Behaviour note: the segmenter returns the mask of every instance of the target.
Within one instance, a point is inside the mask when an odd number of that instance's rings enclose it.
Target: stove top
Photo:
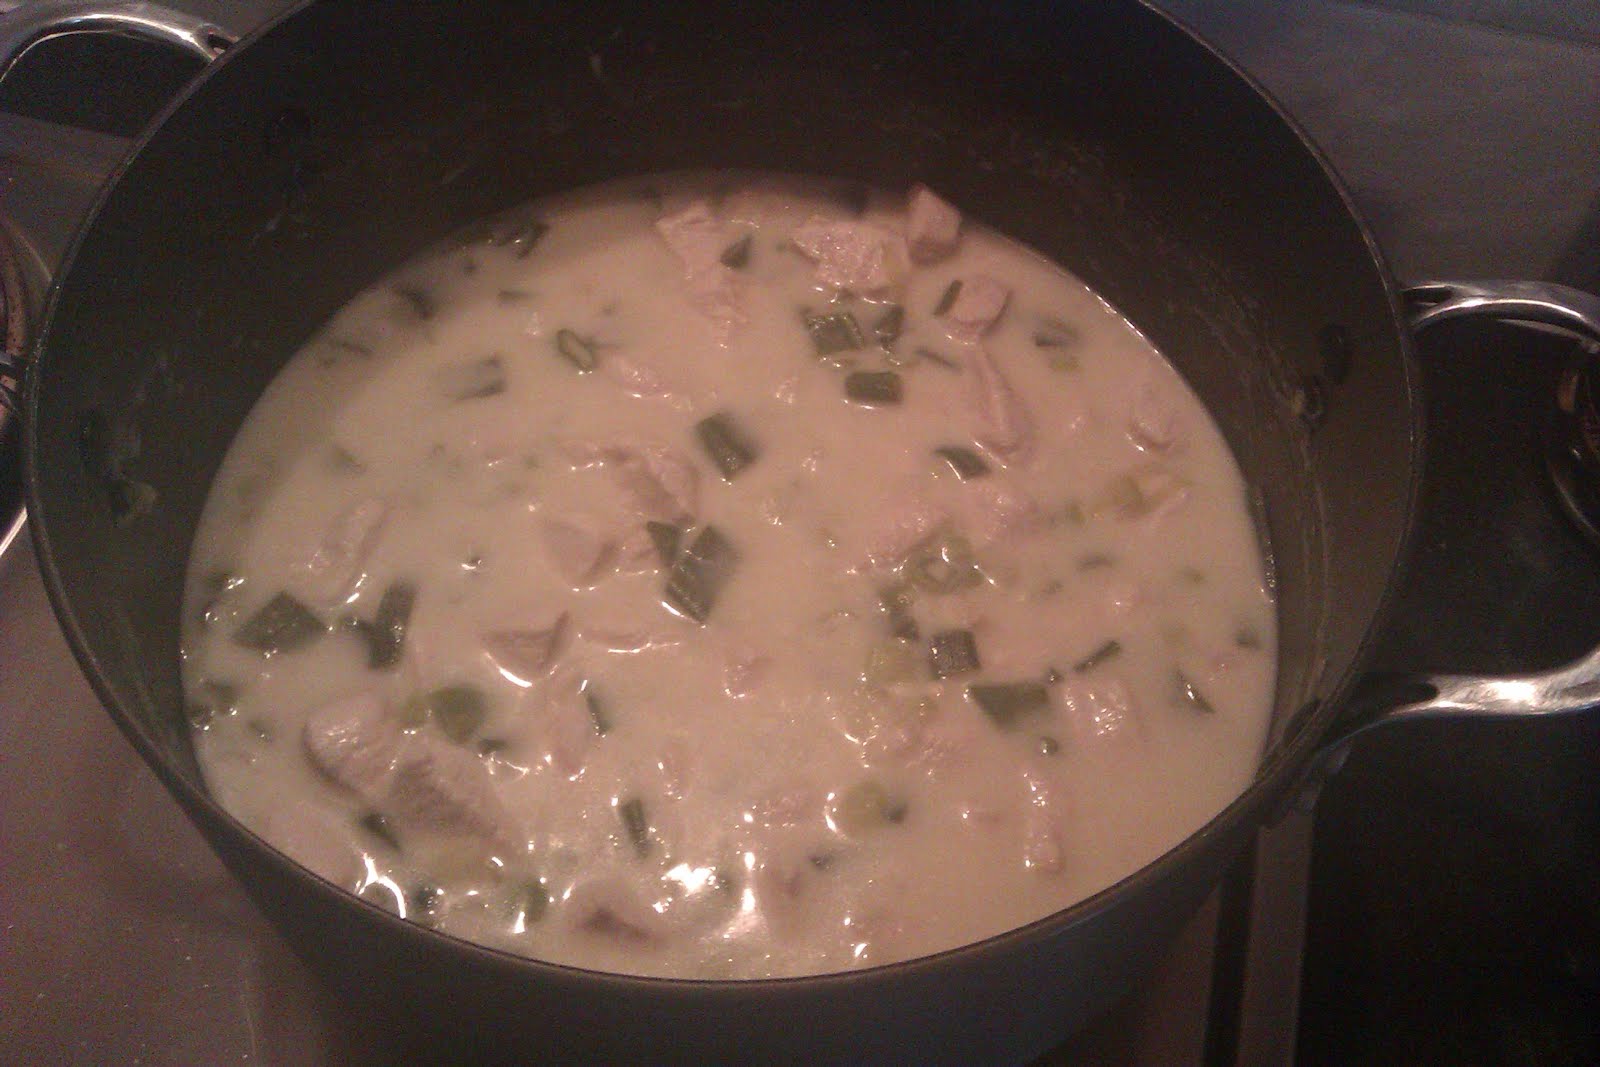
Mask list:
[[[1366,740],[1326,790],[1317,816],[1295,811],[1239,863],[1144,984],[1044,1063],[1274,1063],[1303,1062],[1443,1062],[1486,1049],[1553,1049],[1546,1062],[1578,1062],[1600,1016],[1600,862],[1599,733],[1590,719],[1519,732],[1415,730]],[[0,819],[10,877],[1,882],[0,1045],[25,1061],[373,1063],[395,1059],[392,1020],[353,1017],[319,988],[249,904],[99,708],[55,627],[26,540],[0,554]],[[1399,276],[1529,276],[1600,291],[1600,32],[1553,4],[1502,5],[1441,0],[1277,5],[1264,0],[1169,0],[1166,5],[1256,75],[1310,131],[1351,185]],[[1379,653],[1385,666],[1487,670],[1549,665],[1600,640],[1600,556],[1558,520],[1539,468],[1539,421],[1571,345],[1513,330],[1447,330],[1424,344],[1432,432],[1424,525],[1404,596]],[[0,114],[0,215],[17,221],[36,267],[55,262],[96,184],[125,148],[124,140]],[[285,6],[278,0],[192,0],[182,6],[238,30]],[[14,531],[15,463],[0,454],[0,544]],[[1521,984],[1512,1013],[1488,995],[1496,975]],[[1439,949],[1440,922],[1476,948]],[[1438,981],[1438,968],[1465,968],[1482,981]],[[1490,938],[1464,933],[1487,915],[1503,932]]]

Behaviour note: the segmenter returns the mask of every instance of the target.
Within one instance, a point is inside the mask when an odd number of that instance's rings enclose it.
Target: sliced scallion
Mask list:
[[[957,534],[946,532],[939,532],[917,545],[908,556],[902,568],[905,579],[918,589],[938,595],[946,595],[974,586],[980,582],[982,577],[977,567],[975,552],[967,539]]]
[[[934,449],[934,454],[944,460],[960,480],[965,481],[984,476],[990,473],[990,466],[973,450],[958,446],[943,446]]]
[[[864,339],[858,323],[849,311],[821,315],[803,314],[803,320],[818,357],[825,357],[841,352],[861,349],[864,345]]]
[[[388,819],[379,812],[368,812],[359,817],[358,826],[367,833],[395,851],[402,851],[402,846],[398,836]]]
[[[911,587],[903,582],[887,586],[879,591],[879,600],[887,619],[890,634],[895,638],[913,641],[919,639],[920,631],[911,610],[913,599]]]
[[[1179,669],[1174,669],[1174,681],[1179,698],[1186,704],[1199,712],[1207,714],[1214,714],[1216,709],[1193,682]]]
[[[417,695],[408,700],[403,715],[403,721],[419,724],[424,721],[431,721],[451,740],[457,743],[465,743],[479,730],[487,718],[488,704],[483,692],[475,686],[464,684],[449,684]]]
[[[386,670],[395,666],[400,660],[416,595],[416,588],[409,581],[397,580],[388,586],[381,597],[374,617],[370,622],[353,618],[346,623],[366,643],[369,669]]]
[[[1044,712],[1050,707],[1047,686],[1037,682],[1008,683],[974,684],[967,687],[968,696],[997,727],[1005,730],[1014,729],[1023,718]]]
[[[608,710],[591,682],[585,681],[582,686],[582,694],[589,716],[597,734],[604,735],[610,732],[613,725]]]
[[[694,429],[698,441],[724,480],[731,480],[757,458],[758,450],[729,414],[717,413],[697,421]]]
[[[896,371],[881,371],[875,372],[857,371],[847,374],[845,381],[845,391],[847,398],[853,402],[870,407],[901,404],[903,396],[903,381]]]
[[[753,234],[747,234],[725,248],[719,257],[719,261],[725,266],[731,269],[744,269],[749,264],[753,243]]]
[[[930,639],[928,661],[931,674],[936,679],[942,679],[979,670],[981,665],[973,634],[967,630],[948,630],[933,634]]]
[[[617,806],[618,815],[626,832],[629,841],[637,855],[642,858],[648,856],[653,848],[649,822],[642,800],[637,797],[632,797],[620,802]]]
[[[685,529],[677,524],[651,520],[645,523],[647,533],[663,565],[669,566],[676,560]]]
[[[1117,640],[1113,639],[1106,642],[1075,663],[1072,670],[1077,673],[1085,673],[1119,655],[1123,648]]]
[[[444,366],[437,371],[433,380],[440,392],[451,401],[459,402],[485,398],[505,393],[508,382],[507,371],[503,360],[498,356],[489,356],[483,358]]]
[[[705,526],[688,547],[675,561],[669,572],[664,592],[664,602],[672,610],[697,622],[705,623],[722,589],[738,564],[738,552],[713,526]]]
[[[304,604],[287,592],[279,592],[236,630],[233,636],[234,641],[243,646],[268,655],[295,651],[308,645],[328,632],[326,624]]]
[[[555,340],[555,347],[558,354],[576,368],[579,373],[587,373],[593,371],[597,364],[597,347],[592,340],[586,339],[570,329],[558,329]]]
[[[877,344],[886,349],[891,348],[898,339],[903,331],[905,315],[904,308],[897,304],[890,304],[871,326],[873,337]]]
[[[947,313],[953,306],[959,295],[962,288],[962,282],[959,278],[948,285],[934,306],[932,314],[936,316],[941,316]]]
[[[395,293],[403,301],[417,319],[427,321],[437,313],[437,304],[432,294],[420,286],[408,285],[398,285],[393,288]]]

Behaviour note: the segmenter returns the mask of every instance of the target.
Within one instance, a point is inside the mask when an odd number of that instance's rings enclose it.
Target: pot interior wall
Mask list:
[[[370,4],[323,0],[226,58],[143,149],[107,198],[62,281],[32,387],[31,506],[37,535],[76,643],[146,753],[198,782],[182,712],[177,637],[185,558],[210,480],[234,431],[281,362],[340,304],[395,263],[474,218],[528,198],[623,175],[703,168],[767,169],[828,175],[893,188],[924,180],[977,218],[1066,264],[1116,305],[1178,365],[1219,420],[1258,495],[1274,558],[1283,638],[1275,739],[1290,738],[1347,673],[1382,596],[1406,523],[1414,432],[1407,366],[1385,287],[1363,235],[1312,158],[1262,101],[1185,35],[1139,5],[1029,5],[1026,11],[791,8],[750,11],[691,4],[657,26],[644,6],[476,4],[390,8],[374,23]]]

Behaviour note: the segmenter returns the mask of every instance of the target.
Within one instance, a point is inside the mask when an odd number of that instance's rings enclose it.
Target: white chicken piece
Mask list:
[[[908,200],[907,215],[907,243],[911,262],[924,266],[946,258],[957,248],[962,217],[959,211],[924,185],[919,184],[913,187]]]
[[[1027,869],[1044,874],[1059,874],[1065,867],[1065,853],[1063,819],[1060,800],[1051,784],[1042,776],[1025,771],[1023,777],[1026,794],[1023,816],[1023,864]]]
[[[1026,463],[1032,454],[1034,439],[1033,421],[1027,407],[1011,386],[989,352],[979,345],[970,351],[967,362],[971,384],[967,399],[974,423],[974,440],[1002,464]]]
[[[367,498],[345,509],[335,517],[305,565],[302,585],[310,600],[326,605],[342,602],[352,593],[382,534],[389,512],[388,504],[380,498]]]
[[[1146,380],[1137,389],[1130,411],[1128,426],[1129,435],[1140,448],[1149,451],[1168,451],[1178,441],[1182,425],[1182,418],[1178,406],[1170,395],[1154,381]]]
[[[592,585],[613,561],[616,554],[616,544],[589,524],[553,517],[543,517],[538,525],[542,543],[551,562],[559,574],[570,584],[576,587],[586,587]]]
[[[661,216],[655,223],[656,230],[684,266],[687,292],[690,303],[710,320],[725,334],[743,320],[741,284],[735,272],[720,261],[729,241],[726,227],[715,215],[708,201],[697,198],[679,211]]]
[[[362,691],[327,704],[308,717],[302,732],[302,744],[312,765],[329,779],[360,795],[370,797],[382,795],[388,788],[405,734],[388,715],[385,705],[374,692]]]
[[[563,611],[549,625],[535,629],[502,629],[486,633],[481,640],[484,652],[501,675],[514,684],[527,687],[553,670],[567,642],[569,615]]]
[[[942,314],[946,333],[954,340],[970,343],[978,340],[990,329],[1003,313],[1010,296],[1010,289],[987,275],[980,274],[961,279],[954,298]]]
[[[662,447],[617,445],[602,450],[602,459],[640,518],[681,524],[691,518],[698,509],[698,472],[692,463],[674,451]]]
[[[791,239],[795,246],[816,262],[816,279],[825,285],[865,295],[889,289],[907,274],[909,258],[904,237],[873,223],[853,220],[834,220],[815,214],[792,232]]]

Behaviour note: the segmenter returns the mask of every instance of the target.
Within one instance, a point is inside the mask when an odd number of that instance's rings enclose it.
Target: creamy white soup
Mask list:
[[[766,176],[695,175],[616,185],[526,206],[418,258],[351,301],[281,372],[236,438],[213,488],[190,563],[184,663],[196,748],[211,791],[248,827],[323,877],[421,924],[540,959],[627,973],[727,978],[825,973],[914,957],[981,939],[1048,915],[1132,873],[1199,828],[1248,785],[1262,747],[1274,678],[1275,616],[1240,474],[1220,435],[1183,381],[1130,323],[1060,267],[967,219],[925,187],[894,195]]]

